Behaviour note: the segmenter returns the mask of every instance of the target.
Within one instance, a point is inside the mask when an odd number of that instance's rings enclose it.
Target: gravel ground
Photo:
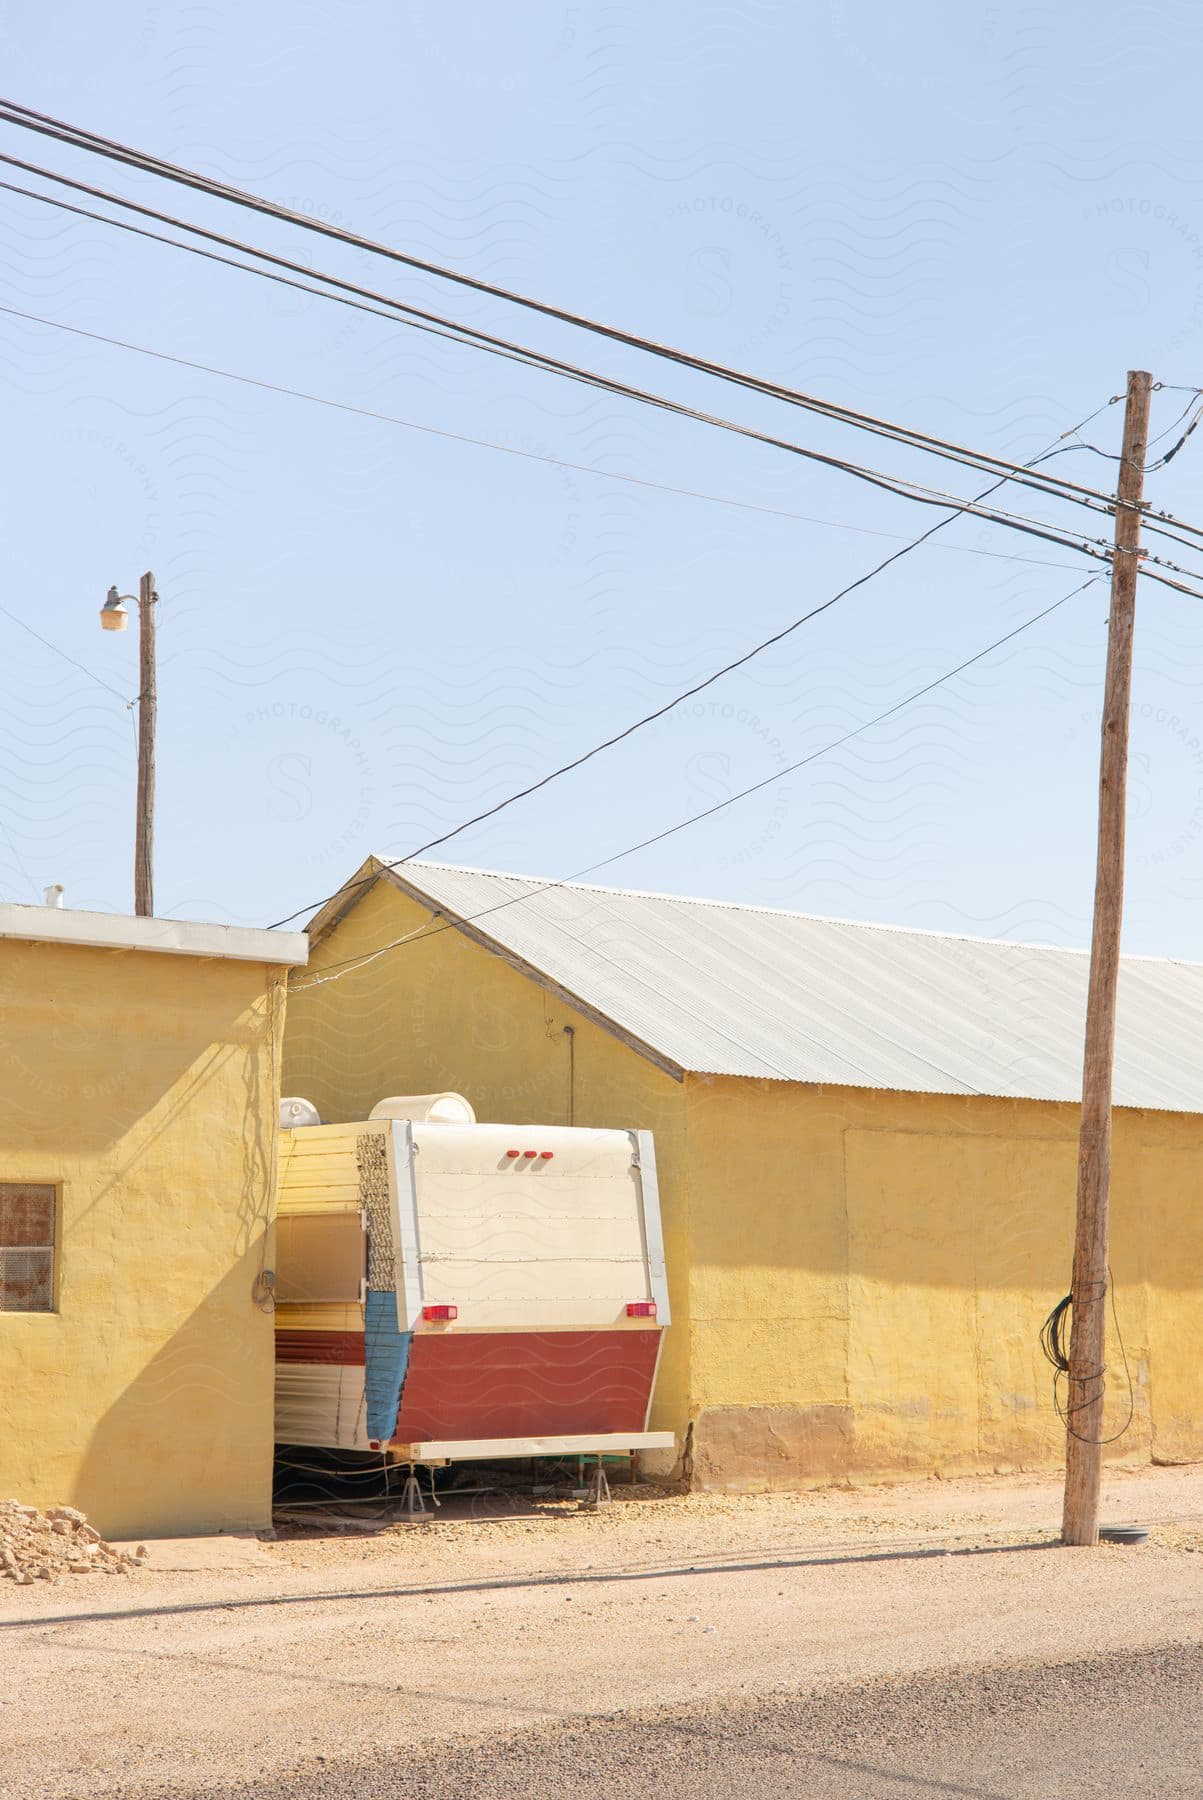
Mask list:
[[[207,1793],[208,1800],[488,1800],[552,1793],[567,1800],[657,1800],[696,1795],[804,1796],[811,1800],[883,1800],[887,1797],[957,1795],[983,1800],[1051,1800],[1052,1796],[1187,1797],[1196,1800],[1203,1782],[1203,1649],[1192,1646],[1133,1653],[1109,1660],[980,1669],[943,1677],[839,1688],[822,1695],[655,1710],[586,1721],[569,1727],[441,1746],[435,1754],[371,1760],[333,1758],[275,1781]]]
[[[70,1586],[11,1588],[0,1595],[1,1796],[84,1800],[92,1795],[189,1795],[244,1783],[252,1793],[356,1793],[346,1757],[402,1768],[409,1757],[503,1755],[506,1733],[556,1733],[614,1713],[640,1755],[648,1728],[629,1714],[738,1719],[750,1754],[770,1755],[776,1710],[862,1687],[940,1676],[939,1691],[953,1693],[965,1670],[1033,1661],[1054,1666],[1203,1640],[1203,1469],[1108,1473],[1107,1516],[1158,1522],[1147,1546],[1082,1552],[1054,1547],[1059,1485],[1025,1478],[746,1498],[632,1496],[595,1515],[558,1502],[525,1509],[461,1502],[468,1515],[345,1537],[302,1535],[265,1545],[261,1568],[194,1572],[140,1571],[120,1583],[79,1575]],[[303,1786],[328,1765],[344,1786]]]

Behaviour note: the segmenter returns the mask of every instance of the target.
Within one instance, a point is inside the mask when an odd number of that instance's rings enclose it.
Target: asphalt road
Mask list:
[[[420,1757],[330,1758],[275,1781],[205,1793],[208,1800],[419,1800],[511,1800],[514,1796],[657,1800],[680,1796],[805,1796],[809,1800],[943,1800],[1054,1800],[1105,1795],[1112,1799],[1203,1795],[1203,1647],[1191,1645],[1136,1653],[1099,1662],[1016,1666],[870,1686],[835,1688],[817,1696],[785,1695],[755,1702],[614,1715],[537,1733],[441,1746]]]

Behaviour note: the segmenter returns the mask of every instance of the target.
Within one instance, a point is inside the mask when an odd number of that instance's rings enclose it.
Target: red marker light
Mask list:
[[[512,1159],[517,1158],[522,1154],[518,1149],[510,1149],[505,1152],[505,1157]]]
[[[522,1153],[524,1158],[529,1159],[535,1158],[538,1154],[538,1152],[534,1150],[526,1150]]]
[[[423,1311],[423,1319],[430,1322],[454,1321],[458,1316],[458,1307],[453,1304],[433,1304],[424,1306]]]
[[[542,1151],[540,1154],[542,1160],[552,1160],[554,1156],[554,1152],[548,1151]]]
[[[627,1317],[638,1318],[657,1318],[657,1303],[653,1300],[643,1300],[627,1303],[626,1311]]]

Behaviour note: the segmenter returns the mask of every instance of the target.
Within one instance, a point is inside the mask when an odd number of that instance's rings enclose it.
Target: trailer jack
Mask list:
[[[595,1510],[601,1506],[612,1504],[612,1497],[608,1480],[604,1467],[603,1457],[600,1452],[597,1457],[596,1465],[591,1473],[586,1491],[586,1496],[582,1504],[584,1510]]]

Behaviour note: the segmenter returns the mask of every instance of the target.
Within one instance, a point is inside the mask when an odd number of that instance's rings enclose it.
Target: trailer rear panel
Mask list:
[[[392,1447],[417,1459],[445,1454],[501,1454],[499,1442],[529,1454],[533,1443],[620,1438],[632,1447],[652,1444],[647,1425],[661,1336],[669,1317],[652,1144],[649,1134],[605,1130],[438,1124],[391,1119],[341,1126],[301,1126],[282,1133],[277,1331],[277,1438],[279,1442],[362,1449]]]

